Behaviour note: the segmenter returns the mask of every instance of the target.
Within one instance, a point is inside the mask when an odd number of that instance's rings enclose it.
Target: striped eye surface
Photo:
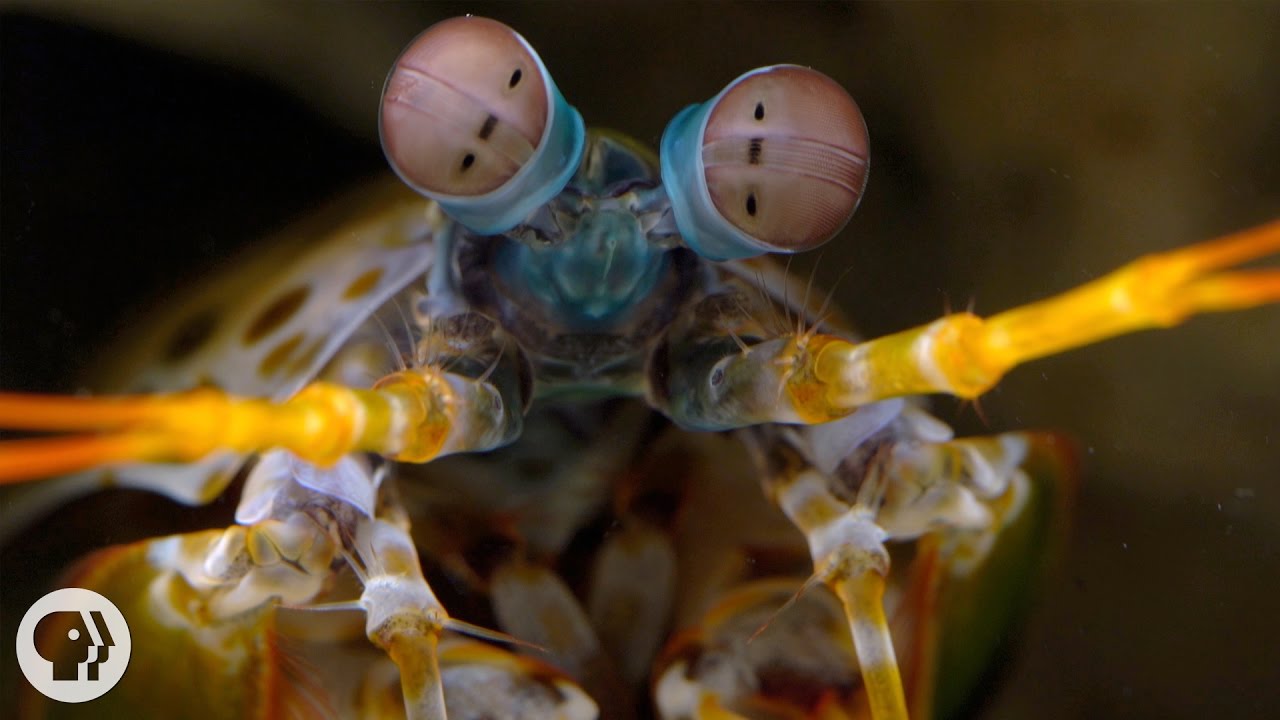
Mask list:
[[[456,219],[480,233],[502,232],[518,223],[527,213],[562,190],[581,157],[584,135],[581,118],[563,99],[537,54],[518,33],[498,21],[469,16],[440,22],[419,35],[400,56],[390,74],[382,98],[380,128],[383,147],[390,164],[400,177],[418,192],[437,200]]]
[[[682,235],[692,248],[712,259],[743,257],[770,252],[797,252],[817,247],[832,238],[849,221],[865,189],[869,157],[867,128],[857,105],[839,84],[817,71],[796,66],[781,65],[755,70],[737,79],[712,101],[684,110],[668,127],[663,139],[663,172]]]
[[[748,77],[730,87],[709,113],[702,152],[706,183],[714,205],[735,227],[778,250],[806,250],[833,237],[851,217],[865,188],[868,153],[868,135],[860,110],[842,87],[821,73],[800,67],[780,67]]]
[[[459,17],[437,24],[423,33],[400,56],[390,76],[383,98],[381,122],[382,138],[388,159],[407,182],[426,192],[463,196],[481,195],[499,187],[527,163],[547,126],[548,104],[542,72],[530,49],[514,31],[497,21],[473,17]]]

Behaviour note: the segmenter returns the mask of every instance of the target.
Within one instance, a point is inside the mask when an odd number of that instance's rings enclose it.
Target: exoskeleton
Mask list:
[[[1135,330],[1173,325],[1191,314],[1245,308],[1280,299],[1280,273],[1218,271],[1280,251],[1280,224],[1140,260],[1068,293],[984,319],[965,312],[879,339],[859,339],[818,291],[760,258],[819,247],[852,217],[868,177],[869,141],[859,108],[839,85],[815,70],[783,64],[751,71],[670,121],[657,156],[618,134],[587,131],[530,45],[504,24],[468,16],[432,26],[406,49],[387,80],[379,122],[384,150],[400,181],[367,186],[330,211],[326,232],[283,243],[161,320],[128,364],[135,372],[115,398],[0,396],[0,426],[74,434],[0,444],[0,478],[11,481],[74,473],[18,500],[8,526],[55,497],[111,484],[144,488],[193,504],[239,490],[233,525],[106,549],[85,560],[65,580],[112,598],[132,624],[133,662],[118,688],[87,706],[53,705],[28,692],[23,709],[33,715],[320,715],[428,718],[904,718],[948,715],[964,703],[1024,599],[1070,488],[1068,452],[1054,435],[1011,433],[959,439],[914,397],[937,392],[975,399],[1019,363]]]

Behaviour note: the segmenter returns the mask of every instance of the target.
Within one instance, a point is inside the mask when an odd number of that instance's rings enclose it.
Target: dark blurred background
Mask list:
[[[840,81],[860,103],[872,135],[872,175],[866,199],[847,231],[826,249],[816,275],[827,284],[851,266],[837,298],[867,334],[879,334],[930,320],[951,306],[989,313],[1085,282],[1144,252],[1176,246],[1280,217],[1280,3],[864,4],[822,3],[248,4],[56,1],[0,3],[0,388],[75,391],[118,333],[194,276],[233,266],[236,249],[383,167],[374,124],[385,72],[403,45],[434,20],[467,12],[503,19],[527,37],[588,123],[621,129],[652,145],[681,106],[710,97],[741,71],[778,61],[812,65]],[[1082,449],[1082,483],[1066,557],[983,711],[983,717],[1263,717],[1280,712],[1280,307],[1192,321],[1176,331],[1120,339],[1017,370],[975,410],[941,398],[934,410],[966,433],[1048,427],[1072,434]],[[130,529],[98,530],[118,542]],[[794,267],[808,273],[816,258],[804,257]]]

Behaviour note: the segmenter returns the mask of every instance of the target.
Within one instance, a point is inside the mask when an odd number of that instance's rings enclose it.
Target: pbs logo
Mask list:
[[[64,588],[45,595],[28,610],[18,627],[16,651],[21,671],[35,689],[53,700],[70,703],[80,703],[98,698],[117,684],[127,668],[131,651],[131,638],[124,616],[113,603],[98,593],[80,588]]]

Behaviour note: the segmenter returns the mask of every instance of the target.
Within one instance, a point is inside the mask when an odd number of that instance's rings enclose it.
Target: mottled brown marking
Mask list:
[[[374,268],[361,275],[348,286],[344,291],[342,296],[344,300],[354,300],[362,297],[375,287],[376,287],[384,272],[382,268]]]
[[[258,372],[262,377],[270,377],[276,374],[304,340],[304,336],[299,332],[282,342],[263,358],[259,365]]]
[[[243,344],[252,345],[260,340],[289,321],[303,305],[309,296],[311,289],[307,286],[300,286],[281,295],[258,314],[245,332],[243,338]]]
[[[290,362],[288,371],[293,374],[300,374],[311,365],[324,347],[325,343],[325,337],[320,337],[314,342],[301,352]]]
[[[175,363],[188,358],[196,353],[209,339],[213,334],[218,324],[218,313],[212,309],[206,309],[191,316],[179,325],[178,329],[173,333],[164,349],[163,358],[166,362]]]

